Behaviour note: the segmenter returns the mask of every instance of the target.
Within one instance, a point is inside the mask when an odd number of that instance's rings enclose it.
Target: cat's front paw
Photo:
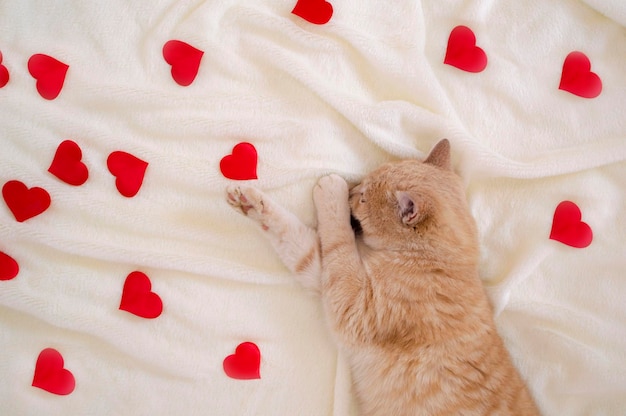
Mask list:
[[[229,186],[227,189],[227,202],[236,210],[245,215],[257,220],[260,220],[264,212],[264,208],[263,193],[255,188],[251,187]]]
[[[347,183],[343,178],[336,174],[332,174],[321,178],[320,178],[314,189],[314,199],[316,203],[325,201],[331,199],[348,200],[348,196],[349,192]]]
[[[320,179],[314,188],[313,193],[314,201],[319,215],[326,217],[332,216],[337,217],[345,217],[349,218],[350,213],[349,202],[349,192],[348,185],[343,178],[335,174],[331,174]]]

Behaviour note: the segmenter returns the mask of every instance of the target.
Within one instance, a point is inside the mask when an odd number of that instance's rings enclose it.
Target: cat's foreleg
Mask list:
[[[363,319],[367,311],[367,290],[366,274],[358,252],[354,232],[350,223],[349,191],[348,186],[344,179],[337,175],[330,175],[320,179],[314,190],[314,198],[318,219],[318,233],[320,241],[322,264],[322,297],[329,314],[329,318],[334,321],[334,325],[341,327],[340,333],[352,333],[355,337],[371,331],[364,331],[367,320]]]
[[[239,186],[229,186],[227,190],[227,201],[233,208],[255,221],[262,229],[283,263],[296,277],[303,286],[316,292],[320,292],[321,265],[319,251],[319,242],[317,234],[313,229],[305,225],[293,214],[272,200],[261,191],[253,187]]]

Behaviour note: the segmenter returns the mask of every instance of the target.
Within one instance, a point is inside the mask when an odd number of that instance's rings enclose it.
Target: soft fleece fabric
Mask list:
[[[0,283],[0,413],[7,415],[354,415],[347,368],[326,330],[319,302],[297,286],[253,224],[227,207],[223,189],[235,180],[223,176],[219,163],[240,142],[252,143],[258,155],[256,184],[311,225],[315,223],[311,189],[318,178],[333,171],[353,182],[381,163],[400,158],[422,157],[440,137],[452,142],[455,166],[466,180],[468,198],[480,230],[482,246],[481,274],[495,306],[497,323],[516,362],[545,415],[620,415],[626,408],[626,116],[626,7],[621,0],[553,1],[455,0],[331,1],[334,11],[329,22],[319,26],[291,13],[295,0],[102,2],[25,0],[0,3],[0,62],[10,77],[0,91],[0,186],[12,180],[48,191],[51,207],[30,219],[18,223],[4,200],[0,202],[0,250],[19,264],[19,274]],[[555,210],[560,201],[574,201],[594,236],[590,245],[579,249],[550,238]],[[488,60],[482,72],[469,72],[444,63],[450,32],[460,24],[471,29]],[[559,88],[565,58],[573,51],[583,52],[602,83],[601,94],[586,99]],[[49,347],[57,350],[75,381],[75,389],[63,396],[32,386],[38,354]],[[138,316],[119,308],[126,276],[136,271],[147,275],[163,309],[155,319]],[[48,172],[58,145],[67,138],[78,144],[90,177],[80,186],[69,185]],[[131,197],[121,195],[106,164],[110,153],[123,151],[149,164],[137,193]],[[177,39],[203,52],[197,73],[187,87],[177,84],[163,55],[163,45]],[[34,54],[45,54],[69,66],[58,97],[42,98],[27,64]],[[224,371],[224,361],[242,342],[254,343],[260,351],[259,378],[233,379]]]

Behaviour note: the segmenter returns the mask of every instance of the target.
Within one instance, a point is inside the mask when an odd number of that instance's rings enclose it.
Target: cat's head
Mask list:
[[[361,183],[350,190],[350,205],[353,218],[366,245],[374,249],[409,250],[452,244],[457,245],[457,249],[470,248],[476,245],[476,234],[474,222],[469,210],[460,178],[451,168],[449,140],[445,139],[436,144],[424,161],[407,160],[385,164],[365,177]]]

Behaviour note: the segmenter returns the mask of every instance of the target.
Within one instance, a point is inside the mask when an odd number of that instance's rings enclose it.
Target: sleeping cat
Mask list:
[[[328,322],[340,346],[348,357],[361,414],[390,416],[417,415],[538,415],[538,411],[522,379],[513,365],[495,326],[490,306],[477,272],[479,253],[476,227],[466,202],[461,180],[451,169],[449,142],[444,139],[435,146],[424,162],[410,160],[386,164],[365,177],[361,183],[349,190],[345,181],[336,174],[321,178],[313,192],[318,221],[317,231],[308,227],[257,189],[250,187],[229,187],[227,200],[233,207],[259,223],[283,262],[303,285],[320,293]]]

